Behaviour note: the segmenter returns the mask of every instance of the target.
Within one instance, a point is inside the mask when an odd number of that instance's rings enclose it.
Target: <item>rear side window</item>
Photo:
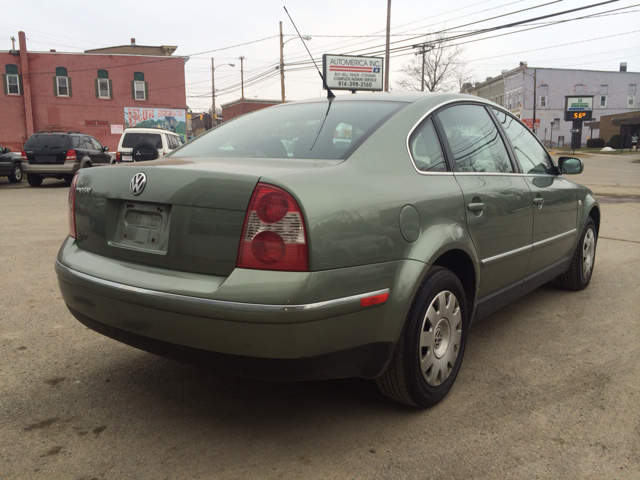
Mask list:
[[[442,172],[447,171],[447,168],[441,146],[431,119],[429,119],[413,132],[409,141],[411,154],[417,169],[424,172]]]
[[[132,148],[140,142],[149,142],[157,148],[162,150],[162,138],[160,133],[129,132],[125,134],[122,145],[123,148]]]
[[[63,135],[41,134],[37,134],[30,137],[25,144],[25,149],[62,149],[69,148],[69,135]]]
[[[514,172],[504,143],[496,125],[484,107],[479,105],[455,105],[437,114],[443,126],[450,148],[453,154],[458,172],[468,172],[507,173]]]
[[[290,104],[266,108],[237,118],[225,123],[194,139],[173,155],[184,156],[218,156],[323,159],[346,159],[370,135],[381,125],[407,104],[402,103],[375,101],[345,101],[335,100],[310,103]]]
[[[511,116],[502,111],[497,109],[493,109],[494,113],[506,132],[513,146],[517,159],[521,166],[524,173],[535,174],[553,174],[553,165],[546,151],[535,138],[531,132]]]

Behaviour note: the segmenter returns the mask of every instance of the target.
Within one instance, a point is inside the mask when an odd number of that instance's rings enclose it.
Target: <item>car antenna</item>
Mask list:
[[[334,97],[335,99],[335,95],[326,83],[324,78],[308,48],[304,39],[300,34],[293,20],[287,10],[285,6],[283,6],[284,9],[291,21],[295,29],[303,43],[315,66],[323,82],[323,84],[327,90],[327,98],[331,101]]]

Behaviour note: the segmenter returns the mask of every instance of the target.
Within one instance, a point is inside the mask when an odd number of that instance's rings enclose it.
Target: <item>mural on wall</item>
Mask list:
[[[160,109],[133,107],[124,107],[125,123],[125,128],[134,127],[160,128],[172,131],[181,136],[186,143],[186,111],[178,109]]]

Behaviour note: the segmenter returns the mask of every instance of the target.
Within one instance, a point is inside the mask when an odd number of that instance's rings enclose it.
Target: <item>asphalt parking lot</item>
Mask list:
[[[603,208],[594,275],[589,289],[573,293],[545,286],[476,324],[470,331],[466,354],[456,385],[445,401],[430,410],[416,410],[394,404],[381,395],[372,382],[358,379],[301,383],[271,383],[239,378],[166,360],[120,344],[85,328],[71,316],[61,299],[52,263],[67,231],[67,183],[47,179],[39,189],[0,178],[0,479],[238,478],[398,479],[485,478],[640,478],[640,162],[640,155],[611,156],[585,155],[586,171],[575,180],[592,187]]]

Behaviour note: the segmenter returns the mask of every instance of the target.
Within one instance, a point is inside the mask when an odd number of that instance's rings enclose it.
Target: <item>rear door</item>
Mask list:
[[[530,264],[526,271],[526,275],[548,268],[552,268],[571,254],[577,233],[578,205],[577,191],[574,184],[558,174],[547,151],[530,131],[513,117],[498,109],[492,109],[494,113],[506,132],[522,170],[528,186],[533,207],[533,247]]]
[[[504,304],[519,293],[520,282],[526,271],[530,256],[533,219],[533,214],[529,189],[523,176],[516,173],[498,126],[484,106],[473,104],[457,104],[437,113],[436,122],[444,135],[448,155],[453,161],[454,175],[463,192],[468,229],[481,261],[481,272],[479,298],[492,296]]]

